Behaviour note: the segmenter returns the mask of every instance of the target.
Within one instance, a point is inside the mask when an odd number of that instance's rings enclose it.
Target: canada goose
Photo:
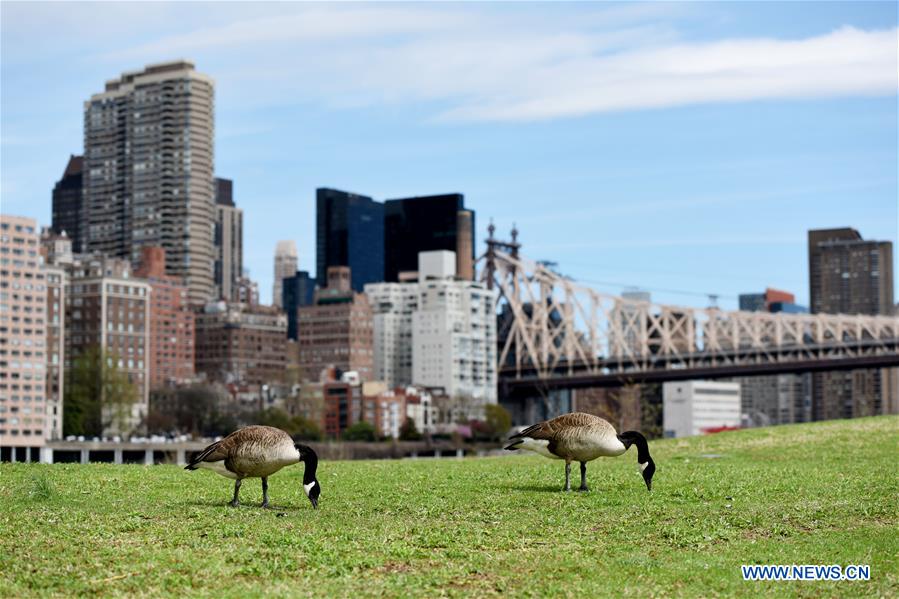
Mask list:
[[[602,456],[613,457],[621,455],[634,443],[637,447],[637,457],[647,489],[651,492],[651,483],[655,468],[654,462],[650,456],[646,439],[640,432],[629,431],[618,434],[610,423],[599,417],[584,413],[570,413],[534,425],[509,438],[515,440],[504,448],[511,451],[522,449],[529,450],[549,458],[564,459],[566,463],[565,474],[565,491],[570,491],[570,470],[572,461],[579,461],[581,468],[581,482],[580,491],[588,491],[586,480],[586,463]]]
[[[312,504],[313,508],[317,508],[320,491],[320,485],[316,478],[318,458],[314,450],[306,445],[295,444],[289,434],[282,430],[267,426],[247,426],[231,433],[224,438],[208,446],[184,468],[191,471],[201,467],[211,470],[225,477],[235,479],[234,496],[230,505],[237,508],[239,492],[243,478],[261,477],[263,493],[263,508],[269,507],[267,478],[283,467],[305,461],[303,484],[304,492]]]

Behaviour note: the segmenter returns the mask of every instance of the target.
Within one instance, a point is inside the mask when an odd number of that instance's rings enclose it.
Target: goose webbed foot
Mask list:
[[[579,493],[580,492],[588,492],[590,491],[589,487],[585,486],[582,486],[578,488]]]
[[[235,500],[232,500],[228,505],[233,508],[236,508],[240,506],[239,501]]]

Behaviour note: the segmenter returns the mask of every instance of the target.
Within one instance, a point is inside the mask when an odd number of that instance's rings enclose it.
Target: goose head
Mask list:
[[[648,491],[651,491],[652,485],[652,478],[655,472],[656,468],[654,462],[650,456],[647,461],[639,464],[643,478],[647,487]]]
[[[303,483],[304,493],[310,501],[314,509],[317,509],[319,498],[321,491],[321,486],[316,476],[318,460],[316,452],[310,447],[302,444],[296,444],[295,447],[299,453],[299,460],[305,464]]]

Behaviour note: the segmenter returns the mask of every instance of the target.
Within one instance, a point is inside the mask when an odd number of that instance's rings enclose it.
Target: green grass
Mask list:
[[[304,596],[546,596],[605,597],[770,595],[775,596],[899,596],[897,448],[899,417],[883,417],[727,433],[701,438],[655,442],[650,445],[658,467],[651,495],[637,472],[635,452],[589,464],[590,494],[562,493],[563,463],[532,456],[454,460],[323,462],[318,471],[323,490],[319,511],[313,511],[301,490],[302,465],[287,469],[270,479],[270,495],[278,510],[260,510],[261,491],[258,479],[244,482],[241,509],[228,508],[232,482],[205,471],[189,472],[170,466],[0,465],[0,596]],[[740,564],[870,564],[871,582],[743,582]]]

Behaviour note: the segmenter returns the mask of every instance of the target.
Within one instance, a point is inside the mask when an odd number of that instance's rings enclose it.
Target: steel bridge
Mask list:
[[[664,305],[605,294],[579,284],[545,265],[522,257],[514,228],[511,242],[496,240],[492,224],[486,252],[482,257],[481,280],[490,288],[498,290],[500,347],[498,353],[500,384],[507,393],[542,391],[561,388],[614,387],[646,382],[890,367],[899,366],[899,318],[891,316],[749,312]]]

